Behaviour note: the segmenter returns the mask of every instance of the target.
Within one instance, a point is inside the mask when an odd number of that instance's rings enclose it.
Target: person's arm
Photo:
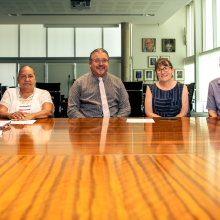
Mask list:
[[[206,109],[208,109],[208,113],[210,117],[217,117],[217,111],[215,99],[213,88],[211,82],[209,85],[208,93],[207,104]]]
[[[67,114],[69,118],[85,118],[85,117],[80,111],[80,89],[79,85],[77,81],[75,81],[70,90],[69,94],[68,103],[68,107]]]
[[[217,117],[217,112],[212,110],[208,110],[209,117]]]
[[[12,113],[8,113],[8,108],[6,106],[2,105],[0,105],[0,118],[7,118],[13,120],[22,120],[26,115],[26,113],[20,112],[19,111]]]
[[[52,104],[53,103],[44,103],[42,106],[42,110],[38,112],[29,114],[26,114],[26,116],[20,120],[28,120],[37,119],[51,117],[53,113],[53,108],[54,108]]]
[[[175,116],[178,117],[186,117],[187,115],[189,102],[188,101],[188,90],[186,86],[187,85],[184,85],[182,95],[182,108],[179,114]]]
[[[152,94],[149,87],[148,87],[146,92],[145,99],[145,113],[147,117],[162,117],[158,115],[153,113],[152,102]]]
[[[117,116],[118,117],[129,117],[129,116],[131,112],[131,108],[130,106],[128,94],[123,84],[124,83],[121,83],[121,87],[120,91],[121,91],[120,96],[119,107],[118,105],[119,109]]]

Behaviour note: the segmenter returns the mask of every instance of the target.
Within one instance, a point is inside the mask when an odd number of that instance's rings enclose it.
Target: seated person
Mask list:
[[[155,65],[155,70],[157,74],[158,82],[149,86],[146,93],[145,100],[145,112],[148,117],[183,117],[187,116],[188,108],[188,91],[187,87],[183,84],[172,79],[173,67],[170,61],[164,58],[159,58]]]
[[[126,90],[121,80],[113,75],[107,72],[109,65],[109,56],[107,51],[102,48],[98,48],[91,52],[90,57],[89,64],[91,72],[85,74],[76,80],[72,86],[69,93],[68,105],[68,109],[67,113],[69,118],[85,118],[102,117],[106,118],[113,117],[128,117],[131,110],[128,95]]]
[[[208,97],[207,100],[207,105],[206,109],[208,109],[208,113],[210,117],[220,117],[220,100],[219,96],[220,92],[220,78],[217,78],[213,80],[209,83]]]
[[[6,90],[0,102],[0,118],[7,118],[13,120],[30,120],[36,118],[46,118],[53,115],[54,108],[49,91],[34,88],[36,81],[36,76],[33,69],[29,66],[23,66],[20,70],[17,79],[20,87],[15,88],[11,88]]]

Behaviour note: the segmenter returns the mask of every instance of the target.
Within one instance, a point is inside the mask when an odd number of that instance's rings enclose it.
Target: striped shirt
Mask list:
[[[29,113],[31,107],[33,96],[33,94],[26,99],[23,99],[19,94],[19,111],[26,112],[24,113]]]
[[[220,78],[217,78],[213,80],[209,83],[208,95],[207,100],[207,104],[206,109],[215,111],[216,112],[218,117],[220,117]]]
[[[183,88],[184,84],[177,82],[176,86],[170,90],[167,91],[159,89],[156,84],[156,83],[149,86],[152,94],[152,103],[153,113],[154,113],[162,117],[174,117],[179,114],[182,108],[182,96]]]
[[[90,72],[84,75],[75,81],[70,90],[68,102],[68,117],[78,118],[91,117],[103,117],[101,97],[100,94],[98,77]],[[127,92],[121,80],[111,74],[108,73],[102,77],[104,84],[108,105],[110,113],[110,117],[128,117],[130,113],[130,105]]]

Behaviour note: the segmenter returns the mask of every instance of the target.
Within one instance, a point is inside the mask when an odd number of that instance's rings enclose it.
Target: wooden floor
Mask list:
[[[151,124],[145,123],[126,123],[126,118],[118,118],[104,119],[100,118],[84,119],[38,119],[33,125],[12,125],[11,129],[3,132],[0,142],[0,219],[110,219],[216,219],[220,219],[220,118],[178,118],[177,121],[154,119],[155,123]]]

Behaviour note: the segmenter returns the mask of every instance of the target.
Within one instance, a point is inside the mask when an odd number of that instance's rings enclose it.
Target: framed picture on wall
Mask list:
[[[185,70],[183,69],[175,69],[175,80],[180,81],[184,80],[185,78]]]
[[[159,58],[164,58],[168,60],[170,60],[170,56],[162,56]]]
[[[157,60],[159,58],[156,56],[149,56],[148,59],[148,64],[149,68],[154,68]]]
[[[174,39],[162,39],[162,52],[175,52],[176,50],[176,40]]]
[[[135,79],[132,81],[143,81],[143,70],[139,69],[134,69],[133,72],[134,70],[134,75],[133,79]]]
[[[156,52],[156,38],[142,38],[142,52]]]
[[[147,81],[153,81],[154,79],[154,70],[152,69],[145,69],[144,72],[144,80]]]

